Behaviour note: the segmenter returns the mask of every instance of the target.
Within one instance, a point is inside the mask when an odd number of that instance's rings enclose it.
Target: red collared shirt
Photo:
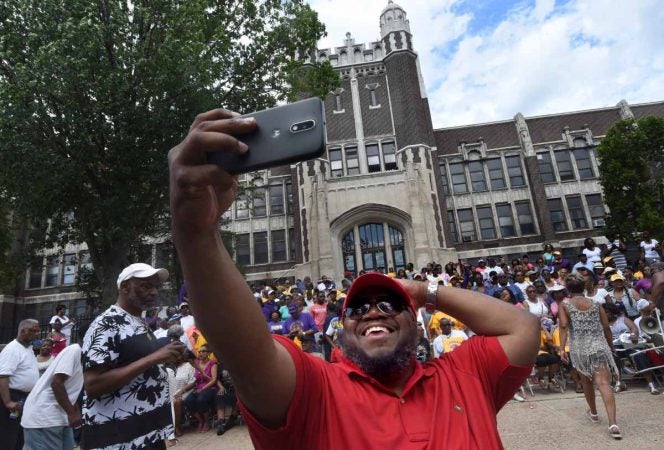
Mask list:
[[[531,371],[531,367],[511,367],[497,338],[476,336],[465,342],[453,352],[423,366],[414,363],[414,372],[400,396],[360,370],[347,359],[331,364],[302,352],[291,341],[280,336],[272,336],[291,353],[296,368],[297,384],[289,410],[286,425],[277,429],[268,429],[262,426],[241,403],[242,411],[256,449],[312,450],[333,449],[379,449],[383,450],[428,449],[502,449],[497,427],[496,414],[513,395]]]

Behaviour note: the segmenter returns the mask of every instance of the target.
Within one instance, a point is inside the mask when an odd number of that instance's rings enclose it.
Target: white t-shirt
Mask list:
[[[60,332],[67,337],[67,343],[69,343],[73,326],[73,324],[65,314],[61,317],[57,315],[54,315],[49,322],[50,325],[54,324],[56,320],[60,320],[62,324],[69,322],[68,324],[63,326]]]
[[[154,332],[154,336],[158,339],[163,337],[167,337],[167,335],[168,329],[157,328]]]
[[[584,291],[584,296],[593,300],[594,303],[601,304],[605,304],[606,302],[605,298],[609,295],[608,291],[602,288],[597,288],[597,292],[594,296],[590,297],[587,292],[588,291]]]
[[[39,376],[39,372],[36,358],[31,345],[25,346],[15,339],[5,346],[0,355],[0,375],[8,376],[9,380],[9,388],[29,393],[37,383]]]
[[[39,380],[27,398],[24,407],[21,425],[25,428],[40,428],[64,426],[68,426],[67,414],[57,401],[51,386],[56,374],[64,374],[68,376],[64,383],[65,389],[71,403],[74,405],[83,386],[83,374],[81,362],[81,347],[76,343],[65,348],[56,358]]]
[[[195,325],[194,317],[192,315],[188,315],[180,318],[180,323],[185,333],[190,328]]]
[[[437,358],[444,353],[445,346],[444,345],[444,341],[451,339],[459,338],[464,341],[468,339],[466,333],[460,330],[456,330],[452,329],[451,333],[448,335],[444,335],[442,334],[436,337],[433,342],[434,357]]]
[[[523,281],[525,282],[518,283],[514,283],[522,292],[524,296],[525,298],[526,296],[526,290],[528,286],[532,286],[532,283],[528,281]]]
[[[647,258],[659,258],[659,255],[655,249],[655,247],[660,243],[656,240],[652,238],[650,243],[646,243],[645,241],[641,241],[640,243],[640,247],[643,248],[644,252],[644,257]]]
[[[597,246],[592,250],[585,248],[581,252],[586,255],[588,263],[594,264],[596,262],[600,262],[601,260],[601,249]]]

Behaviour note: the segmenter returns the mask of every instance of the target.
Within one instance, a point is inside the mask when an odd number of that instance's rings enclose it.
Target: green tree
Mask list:
[[[293,78],[304,64],[294,56],[314,47],[325,31],[316,14],[303,0],[206,0],[115,0],[4,0],[0,5],[0,183],[15,200],[12,208],[29,219],[34,229],[44,231],[40,245],[63,245],[69,242],[86,242],[94,265],[94,282],[106,302],[114,300],[116,276],[145,237],[158,235],[168,228],[168,185],[166,157],[168,150],[182,139],[196,114],[219,106],[244,112],[262,109],[289,98],[294,84],[301,91],[300,81]],[[313,91],[319,95],[328,91],[319,81],[330,78],[330,65],[309,66],[321,74],[311,77]]]
[[[604,193],[604,199],[610,210],[607,220],[607,226],[627,237],[638,231],[664,229],[664,118],[656,117],[646,117],[636,121],[629,119],[618,122],[610,128],[598,148],[598,156],[601,167],[600,179]]]

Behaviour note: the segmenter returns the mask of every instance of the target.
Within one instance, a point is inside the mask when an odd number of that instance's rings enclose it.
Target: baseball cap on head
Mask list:
[[[148,264],[142,263],[135,263],[126,267],[119,275],[117,281],[117,287],[120,288],[122,282],[134,278],[149,278],[157,274],[161,282],[163,282],[167,280],[169,276],[168,270],[161,268],[155,268]]]
[[[415,318],[417,315],[416,308],[411,297],[408,294],[401,283],[386,275],[379,273],[367,273],[354,280],[348,292],[343,305],[342,312],[342,320],[345,320],[345,312],[349,305],[353,303],[354,299],[364,293],[370,292],[374,288],[392,291],[402,299]]]

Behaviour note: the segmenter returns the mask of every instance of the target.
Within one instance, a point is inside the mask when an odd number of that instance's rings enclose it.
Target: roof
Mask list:
[[[458,127],[438,129],[434,131],[435,139],[439,154],[453,154],[458,152],[458,146],[460,142],[473,143],[478,142],[481,137],[488,148],[501,148],[519,145],[519,140],[515,124],[512,120],[508,121],[480,124]]]
[[[532,142],[535,143],[557,141],[561,140],[564,128],[568,126],[570,130],[581,130],[587,127],[591,129],[593,135],[600,136],[605,135],[611,125],[617,121],[621,120],[619,107],[559,114],[530,118],[526,118]]]

